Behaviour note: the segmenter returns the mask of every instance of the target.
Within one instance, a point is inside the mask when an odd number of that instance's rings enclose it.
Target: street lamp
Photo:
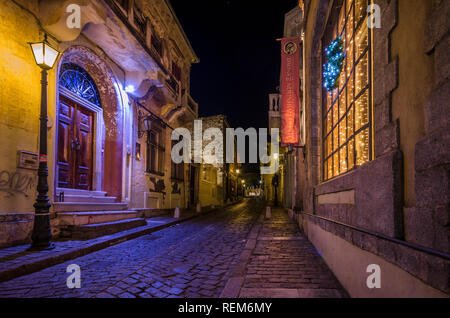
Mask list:
[[[33,53],[36,64],[41,68],[41,98],[40,121],[39,156],[38,183],[37,188],[38,195],[34,205],[35,211],[34,225],[32,235],[32,243],[31,250],[37,250],[50,249],[55,248],[51,242],[52,238],[50,224],[50,217],[49,210],[51,205],[47,194],[49,189],[47,179],[48,175],[47,158],[47,71],[52,69],[60,53],[49,44],[47,40],[46,34],[43,42],[29,43]]]

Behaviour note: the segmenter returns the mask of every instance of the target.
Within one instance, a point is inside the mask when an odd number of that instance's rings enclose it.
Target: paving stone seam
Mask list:
[[[220,298],[238,298],[241,289],[244,283],[245,279],[246,269],[251,256],[256,247],[256,242],[263,225],[264,216],[261,210],[261,213],[253,225],[249,233],[246,246],[239,259],[237,263],[233,269],[230,277],[221,293]]]

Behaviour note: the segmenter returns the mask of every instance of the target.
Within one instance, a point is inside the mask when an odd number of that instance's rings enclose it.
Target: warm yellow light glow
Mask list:
[[[46,43],[45,48],[44,63],[52,69],[58,57],[59,53],[56,49],[54,49],[48,45]]]
[[[42,42],[40,43],[35,43],[31,44],[31,46],[34,56],[36,63],[36,64],[40,65],[43,64],[44,60],[44,58],[43,54],[44,54],[43,44]]]
[[[236,173],[239,174],[240,172],[239,168],[238,170],[237,168]]]
[[[30,43],[31,48],[37,65],[44,69],[52,69],[60,53],[55,49],[50,46],[46,41],[35,43]]]
[[[369,74],[369,60],[372,56],[368,50],[368,29],[366,23],[357,24],[366,13],[363,0],[347,0],[346,4],[341,7],[337,24],[330,35],[334,38],[340,35],[344,40],[345,59],[338,87],[324,96],[324,117],[323,122],[324,130],[323,139],[324,161],[324,179],[330,179],[348,171],[359,165],[362,165],[370,160],[370,131],[373,129],[369,121],[370,109],[369,91],[371,88]],[[352,7],[356,9],[354,20]]]

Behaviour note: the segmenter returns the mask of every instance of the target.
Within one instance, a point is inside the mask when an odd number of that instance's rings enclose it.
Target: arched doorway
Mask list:
[[[122,203],[123,186],[122,182],[123,172],[124,137],[123,100],[116,77],[106,62],[89,48],[81,46],[74,46],[69,48],[64,52],[59,65],[58,76],[58,89],[57,93],[58,101],[56,110],[57,126],[55,145],[55,201],[59,203],[58,193],[65,192],[65,202],[71,202],[66,196],[85,191],[95,192],[87,196],[108,196],[97,203],[110,202]]]
[[[101,104],[101,100],[96,86],[90,75],[82,68],[76,64],[72,63],[65,63],[61,65],[59,80],[58,135],[56,160],[57,170],[57,187],[67,189],[94,190],[94,182],[93,177],[95,168],[94,163],[95,155],[94,146],[96,139],[96,126],[95,119],[102,113]]]

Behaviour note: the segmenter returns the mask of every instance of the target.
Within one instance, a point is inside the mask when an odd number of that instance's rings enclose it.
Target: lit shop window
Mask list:
[[[323,40],[323,57],[324,63],[323,86],[323,169],[324,180],[330,179],[364,164],[372,159],[372,151],[371,80],[371,36],[367,24],[367,12],[368,0],[343,0],[335,2]]]

